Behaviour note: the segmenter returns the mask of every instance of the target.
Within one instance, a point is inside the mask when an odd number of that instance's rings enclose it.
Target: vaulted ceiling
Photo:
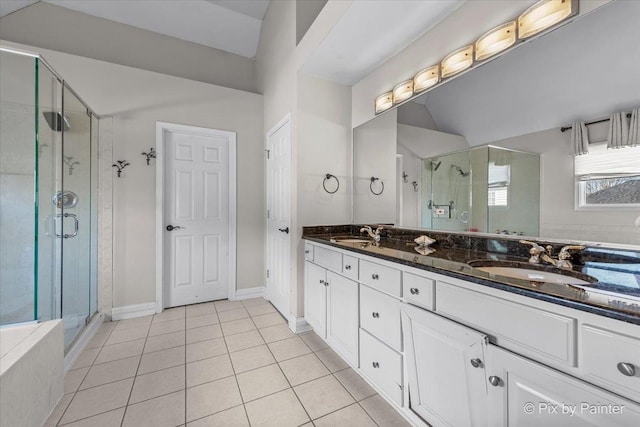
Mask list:
[[[270,0],[183,0],[177,1],[155,0],[137,0],[125,1],[103,0],[43,0],[45,2],[109,20],[185,40],[250,58],[256,55],[262,22]],[[0,17],[37,2],[30,0],[1,0],[0,5]]]

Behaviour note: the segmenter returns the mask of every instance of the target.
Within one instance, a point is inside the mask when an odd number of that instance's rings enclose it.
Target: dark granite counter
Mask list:
[[[534,298],[640,325],[640,252],[629,249],[612,249],[601,247],[589,247],[573,256],[574,275],[586,274],[598,280],[588,285],[574,285],[533,281],[502,276],[482,271],[469,265],[473,261],[504,261],[518,263],[529,261],[528,246],[522,244],[516,239],[506,239],[499,236],[480,236],[423,230],[412,230],[389,227],[382,231],[380,244],[336,242],[341,238],[355,237],[362,239],[367,237],[359,233],[361,225],[303,227],[303,239],[460,279],[478,284]],[[427,235],[437,240],[431,247],[435,251],[425,255],[418,253],[413,239],[421,235]],[[555,255],[566,243],[550,242],[535,240],[542,246],[552,245]],[[551,266],[537,265],[537,268],[559,274],[572,274]]]

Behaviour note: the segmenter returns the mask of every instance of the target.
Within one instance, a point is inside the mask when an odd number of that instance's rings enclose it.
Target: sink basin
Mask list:
[[[372,240],[368,239],[348,238],[340,239],[342,238],[339,238],[335,239],[331,239],[333,240],[337,243],[372,243]]]
[[[499,261],[480,260],[468,262],[469,265],[481,271],[500,276],[536,282],[589,286],[598,281],[594,277],[581,273],[569,270],[558,269],[554,267],[514,261]]]

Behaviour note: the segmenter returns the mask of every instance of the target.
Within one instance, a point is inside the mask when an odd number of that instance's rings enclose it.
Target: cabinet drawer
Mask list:
[[[402,356],[382,343],[362,329],[360,329],[360,368],[368,378],[372,381],[390,398],[400,406],[402,406],[403,394],[402,371]]]
[[[406,301],[430,310],[434,310],[435,294],[434,295],[435,285],[435,280],[426,278],[405,272],[404,271],[402,280],[403,286],[403,296]]]
[[[543,357],[568,366],[575,366],[576,330],[576,319],[560,315],[540,309],[462,288],[445,282],[438,281],[436,293],[436,312],[457,319],[478,330],[496,337],[498,345],[531,357]]]
[[[358,259],[354,257],[346,255],[343,255],[343,267],[342,271],[343,275],[350,278],[354,280],[358,280]]]
[[[640,339],[631,337],[588,325],[582,325],[581,357],[582,363],[582,369],[586,377],[592,381],[614,392],[640,402]],[[626,368],[635,371],[635,375],[625,375],[619,370]],[[617,368],[621,362],[627,365]],[[628,370],[626,374],[633,374]]]
[[[342,254],[319,246],[314,247],[314,262],[317,264],[337,272],[342,272]]]
[[[359,280],[364,283],[389,294],[399,297],[401,297],[401,272],[395,269],[383,266],[364,260],[360,260],[360,269]]]
[[[398,351],[402,351],[401,340],[401,326],[400,301],[394,298],[363,285],[360,285],[360,326],[379,339]]]
[[[307,242],[305,242],[304,252],[305,256],[305,260],[312,261],[314,260],[314,246],[311,244]]]

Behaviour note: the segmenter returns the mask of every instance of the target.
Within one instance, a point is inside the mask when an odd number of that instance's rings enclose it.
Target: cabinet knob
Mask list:
[[[324,284],[327,288],[330,284],[328,281],[325,281]]]
[[[351,266],[349,265],[345,265],[345,269],[347,270],[351,270]]]
[[[308,254],[311,252],[309,250],[304,250],[306,251],[303,253]]]
[[[618,369],[623,375],[631,377],[636,375],[636,370],[634,365],[630,363],[622,362],[621,362],[616,365]]]
[[[372,279],[374,280],[378,280],[379,278],[378,274],[372,274]]]
[[[379,318],[380,316],[378,312],[373,312],[372,314],[373,318]]]
[[[501,385],[502,383],[502,381],[499,377],[495,376],[490,376],[488,379],[491,385],[496,387]]]
[[[470,360],[471,365],[475,368],[478,368],[482,366],[482,362],[481,359],[477,358],[475,358]]]
[[[418,295],[419,293],[419,289],[415,288],[410,288],[410,293],[413,295]]]
[[[374,368],[379,368],[379,363],[377,362],[373,362],[372,364]]]

